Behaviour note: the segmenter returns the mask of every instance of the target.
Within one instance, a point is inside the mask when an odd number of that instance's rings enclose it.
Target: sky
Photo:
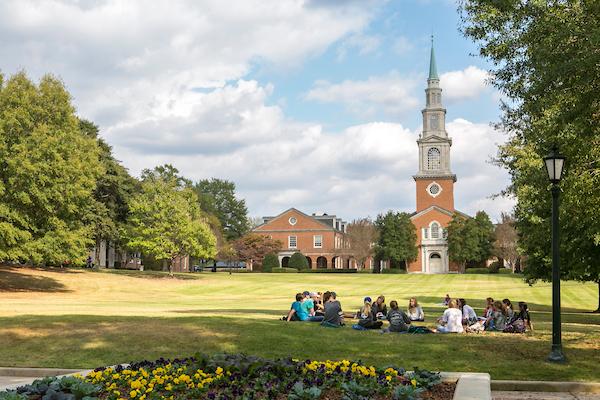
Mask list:
[[[350,221],[388,212],[413,212],[417,208],[414,175],[418,170],[417,140],[422,129],[422,118],[432,42],[432,34],[446,117],[446,130],[452,139],[451,168],[457,179],[455,186],[455,209],[471,215],[483,209],[495,223],[503,212],[511,211],[514,200],[495,196],[510,183],[507,171],[489,163],[507,137],[489,125],[499,120],[501,95],[485,82],[490,64],[475,55],[478,47],[461,35],[456,3],[445,0],[169,0],[0,0],[0,72],[9,76],[22,69],[36,82],[47,72],[61,78],[71,94],[78,116],[99,125],[101,137],[113,147],[113,154],[134,176],[160,165],[171,164],[192,181],[217,178],[235,182],[237,198],[245,199],[250,217],[274,216],[293,207],[307,214],[322,212]]]

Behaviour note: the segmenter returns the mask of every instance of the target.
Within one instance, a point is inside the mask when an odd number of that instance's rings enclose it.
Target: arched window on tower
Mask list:
[[[441,105],[441,94],[437,94],[437,103],[440,103]]]
[[[431,226],[431,238],[434,239],[438,239],[439,237],[439,224],[435,223],[434,222]]]
[[[429,105],[430,103],[430,96],[427,92],[426,97],[426,104]]]
[[[430,118],[430,129],[437,129],[437,116],[435,115],[431,115]]]
[[[433,169],[441,169],[441,155],[439,149],[435,148],[430,148],[428,151],[427,157],[428,165],[428,169],[432,170]]]

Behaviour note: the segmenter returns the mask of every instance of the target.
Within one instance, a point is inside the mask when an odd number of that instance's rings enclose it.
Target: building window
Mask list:
[[[436,115],[432,115],[431,117],[430,115],[430,129],[437,129],[438,127],[437,121],[437,117]]]
[[[441,104],[441,94],[438,94],[437,97],[437,102]]]
[[[439,224],[435,223],[434,222],[431,226],[431,238],[434,239],[438,239],[439,237]]]
[[[296,248],[297,246],[297,237],[295,236],[289,236],[289,248]]]
[[[443,239],[447,239],[447,230],[446,228],[442,228],[442,237]]]
[[[315,235],[314,238],[314,247],[317,248],[322,248],[322,235]]]
[[[297,219],[296,218],[292,216],[292,217],[289,218],[289,222],[291,225],[295,225],[297,223]]]
[[[428,238],[429,229],[427,228],[423,228],[423,238],[426,239]]]
[[[441,155],[439,149],[435,148],[429,148],[427,157],[428,163],[428,169],[433,170],[431,169],[435,169],[437,170],[441,169]]]

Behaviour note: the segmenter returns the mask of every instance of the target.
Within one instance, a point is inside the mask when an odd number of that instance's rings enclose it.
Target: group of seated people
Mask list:
[[[373,303],[370,297],[364,298],[364,306],[355,313],[348,313],[344,312],[335,292],[329,291],[323,293],[306,291],[296,294],[296,300],[292,305],[288,314],[281,319],[288,321],[307,321],[320,322],[323,326],[339,327],[345,325],[344,320],[349,319],[356,320],[358,329],[381,329],[380,332],[406,332],[411,324],[415,321],[424,321],[424,313],[416,298],[410,298],[406,313],[399,308],[397,301],[391,301],[389,312],[385,300],[385,296],[381,295]],[[485,317],[478,317],[472,307],[468,305],[465,299],[452,299],[447,295],[443,304],[447,304],[448,308],[438,320],[439,325],[435,331],[442,333],[460,333],[488,329],[492,331],[504,331],[506,327],[518,319],[522,320],[526,328],[533,329],[527,304],[523,302],[518,302],[519,310],[518,314],[514,309],[510,300],[495,301],[491,298],[486,299]],[[386,329],[382,329],[385,320],[389,321]]]
[[[467,304],[466,300],[462,298],[457,300],[451,299],[447,296],[446,300],[448,305],[448,309],[444,311],[443,317],[437,319],[439,323],[436,331],[444,333],[451,332],[455,333],[472,332],[478,332],[487,329],[491,331],[504,332],[506,328],[520,319],[524,325],[525,329],[533,330],[533,325],[531,320],[527,303],[523,302],[518,302],[519,312],[517,313],[509,299],[504,299],[501,301],[495,300],[489,296],[486,300],[486,308],[484,313],[484,317],[478,317],[472,307]],[[465,324],[467,328],[463,328]]]
[[[406,313],[400,309],[396,301],[391,301],[389,313],[383,295],[379,296],[374,303],[370,297],[365,297],[363,307],[355,313],[348,313],[344,312],[335,292],[326,291],[322,296],[321,293],[305,291],[296,295],[296,300],[292,305],[288,315],[282,318],[287,321],[310,321],[321,322],[321,325],[335,327],[345,326],[344,319],[355,319],[359,327],[366,329],[380,329],[386,319],[389,323],[387,329],[381,331],[405,332],[413,321],[424,321],[424,314],[422,309],[415,298],[411,298]]]

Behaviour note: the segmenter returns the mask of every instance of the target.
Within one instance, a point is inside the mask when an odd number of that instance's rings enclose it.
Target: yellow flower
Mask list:
[[[218,367],[215,372],[217,375],[222,373],[223,371],[224,370],[220,367]]]
[[[131,398],[135,398],[137,395],[137,391],[133,390],[129,393],[129,394]]]
[[[411,380],[411,384],[416,387],[417,385],[416,380],[412,379],[414,380]]]

